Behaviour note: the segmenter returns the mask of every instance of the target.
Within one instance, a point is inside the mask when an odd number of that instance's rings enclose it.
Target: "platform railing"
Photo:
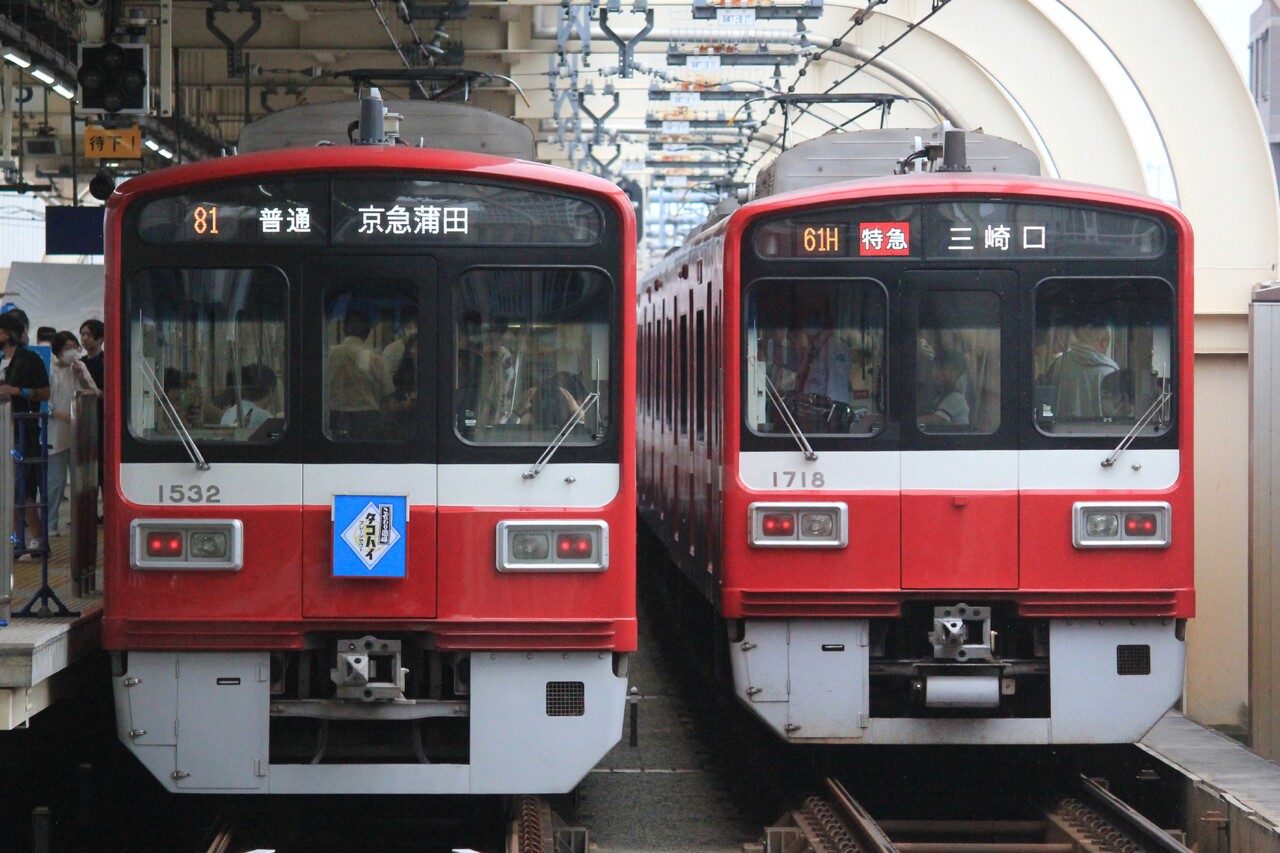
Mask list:
[[[14,534],[14,484],[13,431],[11,426],[12,408],[9,395],[0,394],[0,625],[7,625],[12,618],[13,570],[14,555],[12,545]]]
[[[70,455],[69,507],[70,511],[70,570],[74,596],[81,597],[96,590],[96,569],[98,553],[97,518],[98,468],[99,453],[98,442],[98,396],[94,391],[77,391],[72,403],[71,413],[72,437]]]

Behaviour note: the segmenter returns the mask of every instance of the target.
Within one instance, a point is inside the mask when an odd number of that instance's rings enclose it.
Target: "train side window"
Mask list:
[[[995,292],[936,290],[922,293],[917,324],[916,359],[916,402],[918,429],[927,434],[953,433],[990,434],[999,429],[1001,384],[1000,297]]]
[[[872,436],[884,427],[886,413],[884,379],[886,360],[887,298],[885,288],[875,280],[804,280],[762,280],[751,283],[746,298],[744,417],[749,428],[756,434],[790,436],[780,402],[806,435]]]
[[[415,283],[407,279],[362,279],[358,282],[344,282],[325,293],[324,404],[324,432],[330,440],[338,442],[403,441],[413,437],[418,386],[418,308]]]
[[[455,432],[465,441],[480,444],[545,444],[554,440],[567,424],[575,423],[564,442],[568,444],[598,444],[607,434],[613,382],[611,319],[614,311],[609,279],[599,271],[576,269],[473,269],[460,277],[454,288],[456,358],[451,375]],[[590,394],[599,395],[594,405],[588,400]]]
[[[287,281],[276,268],[196,269],[163,268],[139,271],[129,283],[125,348],[130,391],[125,403],[125,417],[131,434],[141,441],[180,442],[180,427],[198,443],[273,443],[282,437],[287,421],[288,380]]]
[[[1035,425],[1042,434],[1058,436],[1123,436],[1160,401],[1138,435],[1154,436],[1169,428],[1176,359],[1173,345],[1174,291],[1166,281],[1154,279],[1058,279],[1043,280],[1036,288],[1032,365]]]

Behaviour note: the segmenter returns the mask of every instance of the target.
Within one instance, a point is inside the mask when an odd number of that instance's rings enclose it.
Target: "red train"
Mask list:
[[[773,190],[708,227],[641,277],[638,317],[640,343],[639,511],[671,565],[704,602],[737,697],[781,736],[796,742],[1043,744],[1133,741],[1181,695],[1185,624],[1194,611],[1192,517],[1192,233],[1180,211],[1153,198],[1006,171],[1034,167],[1031,153],[991,136],[968,135],[973,172],[959,162],[904,175],[941,147],[914,144],[929,131],[886,131],[825,137],[782,154],[758,184]],[[830,183],[840,173],[865,179]]]
[[[166,169],[125,182],[109,201],[106,223],[107,333],[116,354],[107,377],[104,644],[113,653],[119,737],[157,778],[172,791],[237,793],[492,793],[569,791],[621,735],[628,654],[634,650],[634,211],[624,193],[603,180],[522,160],[405,145],[379,131],[372,144],[345,144],[349,109],[278,114],[255,139],[264,147],[300,144],[327,122],[336,144],[253,153]],[[448,130],[478,148],[533,137],[517,123],[454,106],[404,102],[399,136],[413,140]]]

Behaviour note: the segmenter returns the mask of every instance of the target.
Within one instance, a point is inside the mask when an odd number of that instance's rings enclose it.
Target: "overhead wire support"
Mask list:
[[[949,4],[952,0],[933,0],[930,11],[917,21],[906,23],[904,31],[857,65],[848,73],[827,87],[822,94],[828,94],[878,60],[888,51]],[[786,94],[794,94],[798,80],[805,76],[810,65],[830,51],[843,45],[844,41],[856,28],[864,23],[874,8],[885,4],[889,0],[869,0],[868,5],[854,15],[852,24],[838,37],[832,40],[830,47],[822,49],[806,57],[806,62],[798,72],[796,79],[788,86]],[[776,101],[747,140],[749,144],[768,123],[780,106]],[[739,168],[752,169],[780,140],[775,140],[750,162],[741,164]]]
[[[406,69],[412,70],[414,66],[406,55],[399,42],[391,30],[386,18],[381,11],[378,0],[370,0],[370,4],[378,18]],[[420,81],[415,79],[412,83],[422,96],[424,100],[431,100],[425,88]]]
[[[635,48],[654,29],[654,9],[648,8],[647,0],[637,0],[633,11],[645,15],[645,26],[634,36],[626,40],[609,27],[608,23],[609,7],[600,9],[600,24],[603,31],[619,48],[619,75],[624,78],[631,78],[634,72],[633,57]]]

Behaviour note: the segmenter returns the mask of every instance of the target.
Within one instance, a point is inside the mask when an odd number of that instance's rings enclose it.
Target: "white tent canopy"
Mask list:
[[[59,331],[67,330],[77,334],[82,323],[87,319],[104,319],[104,269],[102,265],[56,264],[16,262],[11,267],[3,296],[3,303],[16,305],[27,313],[31,322],[31,337],[34,344],[35,330],[41,326],[50,326]]]

